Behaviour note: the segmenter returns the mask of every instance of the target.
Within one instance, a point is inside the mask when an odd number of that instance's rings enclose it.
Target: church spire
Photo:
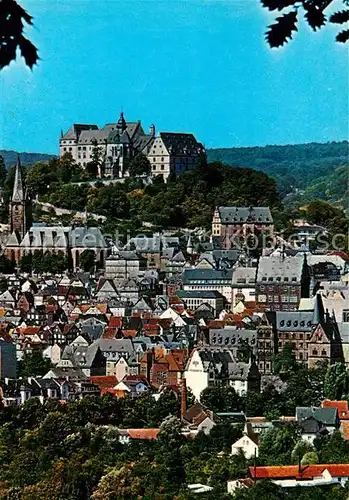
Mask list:
[[[17,161],[15,173],[15,178],[13,190],[12,201],[21,203],[24,202],[24,192],[22,179],[22,175],[20,159],[19,155],[17,155]]]

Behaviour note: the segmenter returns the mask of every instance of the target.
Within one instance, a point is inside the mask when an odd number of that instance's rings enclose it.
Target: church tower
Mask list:
[[[10,225],[11,233],[14,232],[18,233],[21,239],[23,238],[27,230],[26,200],[22,178],[22,173],[20,161],[19,156],[18,156],[15,173],[15,178],[12,197],[10,203]]]

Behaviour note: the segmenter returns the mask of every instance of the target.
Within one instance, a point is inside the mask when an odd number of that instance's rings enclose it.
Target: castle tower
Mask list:
[[[120,135],[126,130],[127,126],[127,124],[124,117],[124,113],[122,111],[120,114],[120,117],[117,123],[116,127],[120,134]]]
[[[26,199],[23,186],[21,165],[19,156],[18,156],[15,173],[15,178],[12,197],[10,203],[9,211],[10,215],[10,225],[11,233],[14,232],[18,233],[21,239],[23,238],[27,230],[26,203]]]

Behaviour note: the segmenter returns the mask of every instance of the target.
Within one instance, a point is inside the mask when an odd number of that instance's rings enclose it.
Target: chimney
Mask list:
[[[187,409],[187,394],[186,379],[183,377],[181,380],[181,418],[183,418],[183,416],[185,413]]]

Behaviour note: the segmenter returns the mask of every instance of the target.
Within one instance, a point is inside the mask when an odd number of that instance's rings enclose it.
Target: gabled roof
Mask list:
[[[193,134],[183,133],[162,132],[159,134],[167,150],[170,154],[178,156],[198,154],[203,150],[202,144],[198,143]]]
[[[333,408],[329,407],[325,408],[311,407],[296,407],[296,419],[300,424],[304,420],[310,417],[314,417],[318,421],[326,425],[331,425],[333,426],[337,424],[338,419],[337,408]]]

